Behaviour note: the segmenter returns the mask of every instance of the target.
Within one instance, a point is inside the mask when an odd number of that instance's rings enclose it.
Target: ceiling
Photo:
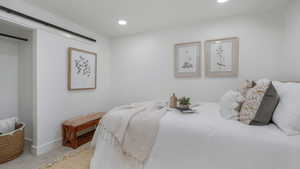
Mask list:
[[[286,5],[289,0],[231,0],[224,4],[220,4],[216,3],[216,0],[24,0],[42,8],[71,20],[76,23],[84,26],[98,33],[101,33],[109,36],[114,37],[161,29],[199,22],[204,19],[210,19],[219,17],[261,12]],[[117,19],[125,19],[129,22],[127,26],[121,26],[117,24]]]

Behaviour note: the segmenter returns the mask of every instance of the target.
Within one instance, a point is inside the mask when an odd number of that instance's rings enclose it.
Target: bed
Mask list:
[[[247,126],[236,121],[224,120],[219,114],[219,105],[216,103],[201,103],[196,114],[183,114],[177,111],[169,111],[161,120],[158,134],[150,156],[142,167],[145,169],[300,169],[300,136],[287,136],[273,124],[261,127],[255,126]],[[96,140],[96,146],[95,153],[91,161],[91,169],[139,169],[140,166],[126,163],[126,159],[120,155],[115,147],[100,138]]]

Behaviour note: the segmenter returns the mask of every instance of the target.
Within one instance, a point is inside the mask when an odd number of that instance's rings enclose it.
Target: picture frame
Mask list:
[[[237,37],[229,37],[231,38],[227,38],[219,39],[209,40],[205,42],[205,73],[206,77],[237,77],[239,73],[239,38]]]
[[[74,48],[69,48],[68,51],[68,90],[72,91],[77,90],[89,90],[96,89],[97,87],[97,54],[93,52],[83,50]]]
[[[183,43],[175,44],[175,62],[174,66],[175,76],[177,78],[192,78],[201,77],[201,65],[202,47],[202,43],[200,42],[189,42],[187,43]]]

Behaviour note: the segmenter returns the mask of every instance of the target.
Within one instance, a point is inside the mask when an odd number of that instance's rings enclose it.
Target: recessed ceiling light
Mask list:
[[[225,3],[229,1],[230,0],[217,0],[218,3]]]
[[[123,26],[126,25],[127,25],[127,21],[125,20],[118,20],[118,24]]]

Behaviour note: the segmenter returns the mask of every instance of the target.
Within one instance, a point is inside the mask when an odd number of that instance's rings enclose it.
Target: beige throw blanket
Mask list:
[[[112,110],[102,119],[102,123],[98,127],[93,140],[92,145],[95,145],[97,138],[101,136],[103,138],[120,147],[122,153],[127,157],[132,158],[136,160],[140,163],[144,163],[148,158],[152,150],[153,145],[154,145],[159,128],[160,123],[160,119],[166,114],[167,110],[166,106],[166,102],[157,101],[155,102],[151,102],[137,103],[123,106],[116,108]]]

